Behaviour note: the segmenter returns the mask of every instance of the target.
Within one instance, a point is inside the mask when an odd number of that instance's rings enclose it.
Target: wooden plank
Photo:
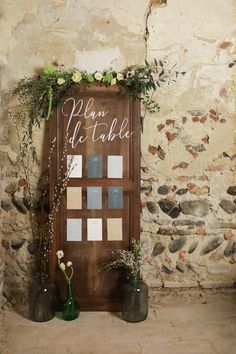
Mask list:
[[[63,196],[54,227],[54,238],[51,268],[52,273],[63,295],[65,296],[65,282],[57,267],[55,252],[59,249],[64,250],[66,260],[72,260],[75,271],[73,281],[75,294],[83,310],[120,310],[120,292],[122,281],[122,273],[118,271],[105,272],[101,265],[111,259],[111,251],[115,249],[129,248],[131,244],[131,237],[139,240],[140,234],[140,105],[140,100],[132,101],[120,93],[117,87],[104,87],[94,86],[87,88],[78,86],[73,89],[69,96],[62,97],[58,106],[57,113],[51,120],[51,139],[57,137],[56,148],[52,158],[51,175],[51,196],[58,178],[63,155],[63,147],[65,143],[66,130],[68,130],[70,142],[67,147],[66,155],[82,155],[82,178],[71,178],[67,185],[71,187],[82,187],[82,210],[67,209],[66,200],[66,192]],[[122,241],[107,241],[107,222],[108,218],[122,218],[122,231],[123,237]],[[87,155],[102,155],[102,178],[87,178]],[[68,218],[77,218],[82,220],[82,241],[67,241],[66,231]],[[123,156],[123,178],[107,178],[108,165],[107,167],[108,156]],[[87,187],[102,187],[102,209],[87,210]],[[87,219],[102,219],[102,241],[87,241]],[[112,187],[123,187],[123,209],[109,209],[107,190]],[[65,159],[63,165],[63,172],[67,171]]]

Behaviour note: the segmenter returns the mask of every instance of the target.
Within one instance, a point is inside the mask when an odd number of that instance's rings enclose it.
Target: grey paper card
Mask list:
[[[88,155],[87,160],[87,174],[88,178],[102,178],[102,156],[98,155]]]
[[[87,209],[102,209],[102,187],[87,187]]]
[[[82,219],[78,219],[74,218],[76,219],[67,219],[67,241],[82,241]]]
[[[108,187],[108,208],[111,209],[119,209],[123,208],[123,187],[115,186],[117,187]]]

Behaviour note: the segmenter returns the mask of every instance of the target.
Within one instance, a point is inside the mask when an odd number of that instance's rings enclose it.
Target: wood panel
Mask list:
[[[132,238],[139,239],[140,231],[140,100],[130,100],[119,92],[118,87],[103,87],[95,86],[88,88],[76,86],[70,94],[61,98],[55,115],[51,120],[51,139],[56,138],[56,148],[53,154],[51,169],[51,197],[55,186],[63,157],[63,147],[65,143],[66,132],[68,132],[69,142],[67,146],[67,155],[82,155],[82,178],[69,178],[68,187],[82,187],[82,209],[67,209],[66,200],[66,193],[64,193],[54,225],[55,230],[54,235],[51,270],[61,291],[65,296],[65,282],[57,267],[55,252],[60,249],[64,250],[65,258],[73,262],[75,273],[73,279],[74,291],[82,310],[120,310],[120,291],[122,274],[118,271],[105,272],[101,265],[111,259],[111,250],[130,247]],[[107,178],[107,156],[118,155],[123,156],[123,178]],[[66,230],[67,218],[77,218],[82,219],[82,241],[67,241]],[[88,218],[101,218],[103,223],[102,232],[102,241],[87,241],[87,222]],[[107,222],[107,218],[122,218],[122,241],[107,241]],[[102,178],[87,178],[87,159],[88,155],[102,155]],[[108,188],[112,186],[123,187],[123,209],[108,209]],[[87,187],[102,187],[102,209],[87,209]],[[67,171],[65,159],[63,165],[63,172]]]

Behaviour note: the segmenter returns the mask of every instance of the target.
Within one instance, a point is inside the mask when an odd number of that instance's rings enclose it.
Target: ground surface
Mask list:
[[[119,354],[236,354],[236,301],[219,301],[215,303],[201,304],[189,304],[185,306],[175,306],[150,309],[148,319],[143,322],[132,324],[124,322],[118,314],[103,312],[83,312],[77,320],[66,322],[56,318],[48,322],[40,323],[31,322],[23,316],[10,309],[4,311],[4,329],[1,330],[3,346],[0,350],[0,354]]]

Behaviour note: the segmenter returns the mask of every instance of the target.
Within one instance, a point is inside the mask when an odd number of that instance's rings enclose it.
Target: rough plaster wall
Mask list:
[[[1,101],[0,108],[0,155],[1,177],[0,197],[2,206],[0,210],[3,246],[0,252],[0,289],[3,283],[2,269],[5,263],[5,295],[12,298],[14,292],[22,291],[22,299],[31,273],[32,261],[28,213],[19,212],[12,203],[12,197],[18,188],[22,174],[19,169],[16,138],[7,114],[10,103],[10,91],[20,78],[33,74],[47,64],[55,62],[70,67],[91,70],[107,68],[111,66],[117,70],[131,64],[141,64],[145,58],[168,58],[170,65],[175,65],[187,72],[186,77],[179,80],[175,85],[161,89],[157,97],[161,107],[161,112],[145,118],[144,133],[142,137],[142,239],[147,251],[144,275],[150,285],[181,286],[209,285],[232,285],[236,274],[234,253],[236,242],[234,215],[228,213],[233,208],[234,197],[226,193],[228,186],[235,186],[234,107],[232,85],[232,70],[228,66],[233,57],[234,39],[234,1],[180,0],[168,0],[168,4],[163,0],[142,1],[106,0],[80,1],[72,0],[38,1],[33,3],[27,0],[12,1],[5,0],[0,7],[0,28],[3,39],[0,44]],[[182,205],[182,211],[197,210],[198,215],[207,211],[207,216],[198,217],[180,212],[179,202],[200,199],[198,205]],[[218,205],[223,197],[232,202],[227,204],[227,213]],[[37,138],[38,147],[42,150],[44,131]],[[202,257],[201,253],[205,246],[212,248],[219,246]],[[189,246],[199,241],[196,250],[189,254]],[[169,216],[161,210],[158,201],[163,208],[170,207]],[[223,253],[228,245],[227,258]],[[180,190],[184,194],[175,194]]]

